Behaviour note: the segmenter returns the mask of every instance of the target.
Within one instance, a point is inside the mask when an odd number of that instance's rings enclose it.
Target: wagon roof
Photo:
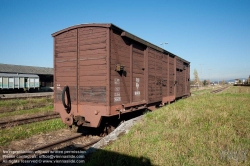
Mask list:
[[[112,28],[117,30],[122,31],[121,37],[122,36],[124,36],[136,41],[142,44],[157,50],[166,54],[173,55],[171,56],[176,56],[183,61],[189,64],[190,62],[187,61],[172,53],[157,46],[136,36],[126,31],[111,23],[89,23],[85,24],[81,24],[69,27],[56,32],[51,35],[54,37],[64,32],[66,32],[73,29],[84,27],[99,27]]]
[[[28,77],[39,78],[39,76],[34,74],[16,74],[4,73],[0,73],[0,77]]]
[[[28,66],[17,65],[5,64],[0,64],[0,73],[15,73],[32,74],[36,74],[49,75],[53,75],[54,73],[53,68],[40,67]]]

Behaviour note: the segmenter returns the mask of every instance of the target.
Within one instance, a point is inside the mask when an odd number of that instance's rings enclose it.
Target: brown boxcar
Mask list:
[[[187,61],[161,48],[131,34],[112,24],[82,24],[64,29],[53,34],[54,42],[54,110],[60,113],[63,122],[71,126],[74,121],[78,125],[93,127],[99,127],[102,117],[109,117],[138,110],[144,108],[153,109],[166,103],[173,101],[178,98],[190,95],[189,85],[190,69],[190,63]]]

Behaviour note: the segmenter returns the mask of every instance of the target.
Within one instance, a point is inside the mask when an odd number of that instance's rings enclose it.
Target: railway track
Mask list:
[[[42,104],[36,104],[27,106],[23,106],[22,110],[31,109],[44,107],[49,106],[51,106],[49,105],[53,106],[53,104],[49,104],[45,103],[46,104],[40,103]],[[2,108],[1,106],[0,110],[0,114],[3,113],[10,112],[19,111],[21,110],[19,110],[15,107],[14,106],[10,108]]]
[[[23,98],[21,99],[28,98],[36,98],[49,97],[53,96],[53,92],[45,92],[41,93],[28,93],[12,94],[0,94],[0,100],[5,100],[18,99]]]
[[[6,128],[8,127],[12,127],[25,124],[41,121],[46,120],[58,118],[60,117],[58,113],[55,113],[47,115],[33,117],[29,118],[25,118],[11,121],[4,122],[0,122],[0,129]]]
[[[218,93],[226,89],[227,88],[229,88],[227,87],[229,86],[225,87],[211,91],[210,93],[215,93],[213,94]]]
[[[42,163],[43,163],[44,157],[52,162],[53,162],[54,159],[59,159],[55,156],[60,156],[65,159],[68,160],[82,160],[86,157],[84,155],[79,153],[79,152],[83,153],[89,147],[93,145],[102,139],[103,138],[99,138],[82,145],[76,145],[70,142],[72,142],[72,141],[82,137],[86,137],[86,135],[79,134],[75,136],[74,136],[64,139],[56,141],[52,143],[41,146],[28,151],[23,151],[23,153],[19,153],[8,158],[3,160],[3,159],[0,160],[0,164],[4,164],[7,165],[14,164],[10,162],[14,160],[17,164],[18,165],[21,161],[26,160],[26,162],[21,162],[24,163],[33,163],[33,165],[38,165]],[[58,150],[52,151],[51,149],[56,147],[64,143],[68,143],[69,141],[70,143],[71,144],[66,147],[71,147],[70,150],[64,149],[63,150],[63,151]],[[75,155],[77,154],[77,157],[69,158],[63,157],[63,155],[69,155],[73,156]],[[34,163],[30,160],[37,161],[39,161]],[[77,152],[76,154],[75,152],[76,150]],[[48,158],[45,156],[49,156]],[[64,153],[67,152],[67,154]]]
[[[93,130],[86,130],[85,134],[78,133],[73,136],[69,136],[64,139],[61,139],[47,144],[36,148],[31,148],[25,151],[21,151],[17,154],[12,155],[11,151],[3,152],[2,160],[0,157],[0,164],[8,165],[12,164],[17,165],[27,165],[31,164],[33,165],[48,164],[48,162],[55,166],[63,164],[61,163],[66,163],[69,165],[73,165],[81,163],[85,163],[85,156],[88,160],[89,155],[93,153],[98,149],[117,139],[119,135],[123,134],[133,126],[136,122],[140,120],[143,116],[137,117],[120,124],[113,132],[108,135],[104,137],[92,137],[93,134]],[[95,145],[91,149],[87,149],[93,145]],[[79,144],[83,140],[85,141]],[[72,156],[74,157],[67,157]]]

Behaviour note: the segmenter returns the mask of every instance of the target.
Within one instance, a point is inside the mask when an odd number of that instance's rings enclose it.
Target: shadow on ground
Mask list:
[[[98,166],[105,166],[103,165],[110,166],[119,166],[117,165],[126,166],[152,166],[150,159],[147,158],[142,156],[140,157],[135,157],[127,155],[114,152],[100,149],[97,149],[94,154],[91,155],[86,157],[86,164],[84,165],[91,166],[93,165]]]

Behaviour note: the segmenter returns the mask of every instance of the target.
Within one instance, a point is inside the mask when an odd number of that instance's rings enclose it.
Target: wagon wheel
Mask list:
[[[111,133],[113,130],[114,132],[115,127],[113,125],[106,123],[104,127],[103,128],[103,132],[102,130],[100,136],[104,137]]]

